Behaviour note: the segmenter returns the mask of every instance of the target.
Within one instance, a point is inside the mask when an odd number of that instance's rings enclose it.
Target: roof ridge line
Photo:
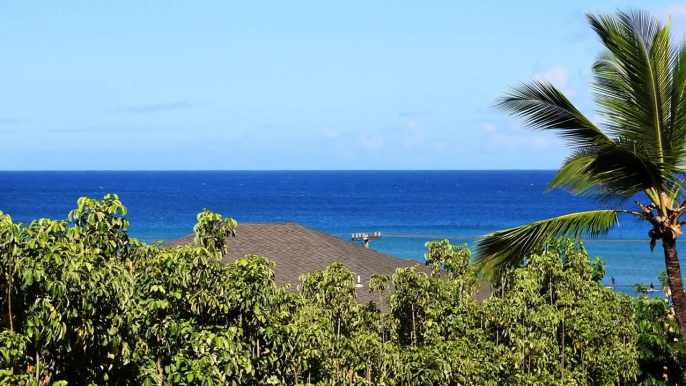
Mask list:
[[[308,232],[317,234],[323,241],[327,246],[337,251],[340,255],[344,257],[348,255],[342,248],[332,243],[330,238],[334,238],[341,241],[346,242],[346,241],[335,236],[330,235],[324,232],[311,228],[298,224],[300,226],[308,231]],[[363,261],[359,261],[352,256],[349,256],[352,258],[351,261],[358,265],[361,268],[365,270],[367,275],[371,277],[371,275],[377,273],[366,266]],[[354,272],[355,274],[360,275],[363,273],[361,272]],[[338,261],[344,262],[340,257]],[[354,243],[353,246],[358,247]],[[321,238],[321,235],[326,236]],[[351,267],[347,267],[348,269],[353,268]]]
[[[312,228],[302,226],[312,232],[314,232],[326,236],[327,245],[334,248],[340,252],[338,253],[343,253],[342,248],[343,244],[340,245],[342,246],[334,245],[328,240],[344,243],[346,247],[361,248],[360,253],[362,250],[368,253],[370,252],[386,260],[386,262],[391,262],[395,265],[399,262],[405,261],[403,259],[393,256],[350,242],[343,239]],[[362,268],[367,271],[367,274],[371,277],[370,275],[382,273],[370,267],[366,259],[359,260],[359,259],[353,260]],[[421,262],[417,261],[415,262],[421,265]],[[410,258],[409,260],[415,260]]]

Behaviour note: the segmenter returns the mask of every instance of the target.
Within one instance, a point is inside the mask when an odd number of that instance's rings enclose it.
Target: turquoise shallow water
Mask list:
[[[383,232],[383,239],[371,242],[372,248],[400,257],[423,260],[424,243],[431,239],[449,238],[455,243],[472,243],[475,237],[489,232],[575,211],[595,209],[598,204],[559,191],[543,194],[545,186],[555,172],[550,171],[233,171],[143,172],[0,172],[0,210],[13,216],[16,221],[29,221],[38,217],[65,218],[80,196],[101,197],[107,192],[117,193],[128,208],[132,235],[145,241],[170,240],[191,233],[196,214],[206,207],[241,222],[278,221],[296,222],[348,239],[353,232]],[[610,233],[603,242],[590,242],[585,245],[592,256],[601,255],[607,264],[607,281],[614,276],[618,285],[657,282],[657,275],[664,265],[659,244],[654,253],[649,252],[647,236],[648,226],[629,218],[622,218],[620,228]]]

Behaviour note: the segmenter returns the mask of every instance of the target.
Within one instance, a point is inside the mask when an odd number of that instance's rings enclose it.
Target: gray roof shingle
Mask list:
[[[357,288],[358,303],[371,301],[378,303],[379,295],[368,291],[369,280],[372,274],[383,274],[392,275],[397,268],[412,266],[420,262],[409,259],[401,259],[375,251],[331,235],[294,223],[240,223],[236,232],[236,236],[228,239],[227,244],[229,252],[221,260],[225,263],[230,263],[248,254],[264,256],[275,262],[275,279],[278,284],[290,284],[292,290],[297,287],[301,275],[325,268],[335,262],[341,262],[356,275],[359,275],[362,286]],[[191,244],[195,238],[192,234],[165,244],[169,246]],[[417,270],[430,274],[430,269],[421,263]],[[485,293],[477,294],[477,299],[484,296]],[[383,309],[386,305],[380,305]]]

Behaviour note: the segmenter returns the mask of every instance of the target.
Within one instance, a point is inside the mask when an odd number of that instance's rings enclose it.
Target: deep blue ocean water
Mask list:
[[[233,218],[239,222],[295,222],[348,239],[351,233],[382,231],[384,238],[371,242],[372,248],[395,256],[423,261],[424,243],[429,240],[447,238],[456,243],[471,243],[475,237],[489,232],[575,211],[597,209],[597,204],[561,191],[544,194],[544,190],[554,171],[267,171],[89,172],[0,172],[0,211],[11,215],[15,221],[27,222],[40,217],[64,219],[81,196],[100,198],[107,193],[117,193],[129,210],[130,233],[142,241],[171,240],[191,233],[197,213],[206,208]],[[601,255],[607,264],[606,282],[613,276],[619,286],[639,282],[657,284],[657,275],[664,267],[661,247],[656,247],[654,254],[649,251],[647,235],[648,225],[629,218],[621,218],[619,228],[609,234],[605,240],[585,243],[590,255]]]

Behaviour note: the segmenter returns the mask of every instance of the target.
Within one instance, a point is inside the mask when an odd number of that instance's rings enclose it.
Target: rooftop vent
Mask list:
[[[370,240],[374,240],[381,239],[381,232],[375,232],[370,236],[369,234],[365,233],[353,233],[352,236],[352,240],[355,241],[362,241],[364,242],[364,246],[365,248],[369,248],[369,244]]]

